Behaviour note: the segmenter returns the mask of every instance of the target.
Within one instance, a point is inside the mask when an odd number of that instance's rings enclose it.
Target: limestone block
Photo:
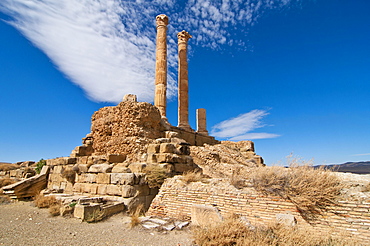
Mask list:
[[[50,170],[50,167],[48,166],[43,166],[40,172],[40,175],[47,174],[45,175],[49,174]]]
[[[176,144],[180,144],[185,145],[185,144],[189,145],[189,143],[185,140],[181,138],[177,137],[173,137],[175,138],[171,138],[170,141],[171,143]]]
[[[157,165],[159,166],[164,169],[165,169],[168,174],[173,172],[175,169],[174,170],[174,165],[170,163],[162,163]]]
[[[97,164],[91,165],[88,171],[90,173],[110,173],[113,167],[113,165],[105,163],[103,164]]]
[[[106,156],[93,156],[93,164],[103,164],[107,162],[107,160]]]
[[[155,140],[157,141],[156,142],[160,144],[161,143],[169,143],[170,141],[170,139],[168,138],[159,138]]]
[[[96,184],[84,183],[83,183],[81,187],[81,191],[84,193],[90,193],[90,192],[92,189],[93,185],[94,185]]]
[[[17,175],[17,170],[11,170],[9,171],[10,177],[16,177]]]
[[[149,144],[147,150],[147,152],[148,154],[153,153],[159,153],[160,148],[160,144]]]
[[[74,217],[78,218],[83,220],[83,221],[88,219],[92,217],[92,216],[100,211],[100,205],[96,204],[92,205],[83,205],[77,204],[74,209]]]
[[[86,164],[75,164],[72,169],[73,170],[78,173],[87,173],[89,168],[90,167]]]
[[[65,180],[61,177],[61,174],[57,173],[53,173],[49,175],[49,182],[61,182]]]
[[[179,161],[179,156],[174,154],[166,153],[159,153],[161,154],[157,154],[157,162],[160,163],[174,163]]]
[[[77,175],[77,182],[82,183],[96,183],[97,181],[97,174],[91,173],[82,173],[84,174]]]
[[[144,169],[147,165],[143,163],[133,163],[128,166],[128,168],[132,171],[130,172],[137,173],[142,173]]]
[[[286,226],[290,226],[292,227],[296,225],[297,223],[297,221],[295,217],[291,214],[276,214],[276,221],[278,224],[282,224]]]
[[[69,182],[67,182],[66,186],[63,192],[66,193],[72,193],[73,189],[73,184]]]
[[[133,186],[129,185],[123,185],[121,188],[121,193],[122,197],[126,198],[133,197],[136,195],[136,190]]]
[[[170,143],[161,143],[160,146],[160,153],[173,153],[175,152],[175,148],[174,144]]]
[[[23,163],[19,166],[24,167],[29,167],[33,165],[34,164],[36,163],[33,161],[24,161],[26,162],[21,162]]]
[[[87,164],[88,156],[81,156],[83,157],[78,157],[77,159],[77,163],[80,164]]]
[[[97,190],[97,194],[102,195],[106,195],[107,193],[107,185],[105,184],[98,184]]]
[[[165,134],[165,138],[173,138],[178,137],[179,134],[177,132],[171,131],[166,131]]]
[[[87,160],[86,164],[90,165],[94,164],[94,157],[93,156],[89,156],[87,159]]]
[[[222,222],[224,220],[223,219],[220,213],[216,207],[209,206],[203,205],[193,205],[191,208],[191,220],[192,224],[198,226],[202,226],[215,225]]]
[[[54,174],[61,174],[64,170],[65,168],[61,165],[57,165],[59,166],[54,166],[53,171]]]
[[[0,174],[0,176],[5,176],[6,175],[6,171],[1,171]]]
[[[137,102],[137,96],[133,94],[128,94],[124,95],[124,96],[122,101],[125,102]]]
[[[107,193],[108,195],[121,196],[121,187],[117,185],[107,185]]]
[[[185,163],[189,165],[193,165],[194,163],[193,158],[190,156],[183,156],[184,160],[184,164]]]
[[[153,153],[149,153],[147,156],[147,163],[151,164],[156,163],[157,163],[157,161],[156,154]]]
[[[80,183],[75,183],[73,186],[73,192],[80,193],[81,193],[82,184]]]
[[[76,164],[77,162],[77,158],[75,157],[67,157],[65,161],[66,164]]]
[[[66,181],[60,183],[60,189],[65,190],[66,187],[68,182],[64,182]]]
[[[179,151],[179,154],[184,155],[190,155],[190,147],[188,145],[180,144],[177,146],[177,150]]]
[[[110,177],[111,179],[111,174],[109,173],[98,173],[97,175],[96,182],[99,184],[110,184],[111,180]]]
[[[136,191],[136,196],[146,196],[150,194],[150,190],[148,185],[134,185],[134,187]]]
[[[264,162],[262,157],[258,155],[257,155],[253,157],[253,159],[256,163],[257,164],[262,165]]]
[[[132,173],[111,173],[111,177],[110,182],[112,184],[120,184],[129,185],[133,185],[135,181],[135,175]]]
[[[133,184],[138,185],[140,185],[147,184],[146,179],[146,174],[144,173],[135,173],[135,183]]]
[[[110,215],[124,211],[126,208],[125,204],[124,202],[121,202],[111,205],[106,206],[103,208],[102,209],[104,213],[105,216],[110,216]]]
[[[108,156],[108,162],[111,163],[122,163],[126,158],[126,156],[124,155],[115,154],[111,154],[109,155]]]
[[[118,164],[113,167],[111,172],[114,173],[131,173],[131,171],[127,166],[127,165],[123,163],[120,163]]]
[[[183,164],[179,163],[175,163],[174,166],[174,171],[177,173],[182,173],[196,169],[194,165]]]
[[[56,190],[59,191],[60,187],[60,182],[52,182],[51,187],[52,190]]]

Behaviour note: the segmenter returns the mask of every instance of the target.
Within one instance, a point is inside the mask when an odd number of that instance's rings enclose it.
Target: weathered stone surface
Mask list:
[[[77,204],[75,207],[74,212],[74,217],[77,218],[78,218],[84,221],[91,217],[92,215],[93,214],[98,212],[99,210],[100,212],[100,205],[96,204],[92,205],[81,205]]]
[[[111,172],[114,173],[131,173],[131,170],[126,166],[128,165],[124,163],[120,163],[118,164],[113,167]]]
[[[98,173],[97,175],[96,182],[99,184],[110,184],[111,180],[111,173]]]
[[[147,163],[151,164],[156,163],[157,163],[157,159],[156,154],[152,153],[151,153],[147,155],[147,161],[146,159]]]
[[[110,173],[113,167],[114,166],[110,164],[106,164],[107,163],[103,164],[97,164],[91,165],[88,171],[90,173]]]
[[[160,148],[160,144],[149,144],[148,146],[147,153],[159,153]]]
[[[176,148],[175,148],[174,144],[170,143],[161,143],[160,146],[160,153],[174,153]]]
[[[191,220],[193,225],[201,226],[214,225],[223,221],[223,219],[220,213],[217,208],[211,206],[199,205],[193,205],[191,208]]]
[[[82,173],[84,174],[77,175],[77,179],[76,181],[80,183],[95,183],[97,182],[96,177],[97,179],[97,174],[91,173]]]
[[[114,154],[111,154],[109,155],[108,156],[108,162],[111,163],[120,163],[125,162],[123,161],[127,158],[126,157],[125,155]]]
[[[178,137],[178,133],[173,131],[166,131],[165,134],[165,138],[174,138]]]
[[[147,165],[143,163],[133,163],[129,165],[128,168],[134,173],[142,173],[144,169]]]
[[[123,185],[121,188],[122,194],[121,192],[122,196],[122,197],[126,198],[133,197],[136,195],[136,190],[133,186],[129,185]]]
[[[159,153],[161,154],[157,154],[157,162],[160,163],[177,163],[181,162],[181,157],[175,154],[165,153]]]
[[[86,164],[75,164],[72,169],[74,171],[77,173],[84,173],[88,172],[89,166]]]
[[[295,215],[289,214],[276,214],[276,222],[280,224],[282,224],[286,226],[295,226],[297,223],[297,221],[295,217],[293,216]]]
[[[161,163],[157,165],[160,166],[160,167],[165,169],[167,173],[173,173],[171,172],[175,171],[174,165],[170,163]]]
[[[195,165],[191,165],[179,163],[174,163],[174,172],[178,173],[182,173],[190,171],[196,169],[196,166]]]
[[[102,195],[106,195],[107,193],[107,185],[105,184],[98,184],[97,190],[97,194]]]
[[[128,94],[124,95],[124,96],[122,101],[127,102],[137,102],[137,96],[133,94]]]
[[[107,189],[106,191],[108,195],[119,196],[121,196],[121,187],[117,185],[107,185]]]
[[[132,173],[111,173],[111,178],[110,183],[113,184],[119,184],[130,185],[134,185],[135,181],[135,175]]]

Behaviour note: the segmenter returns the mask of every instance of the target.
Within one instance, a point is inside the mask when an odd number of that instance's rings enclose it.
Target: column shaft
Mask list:
[[[189,124],[188,115],[188,70],[187,53],[187,49],[188,39],[192,37],[187,31],[183,31],[178,33],[178,89],[178,127],[188,130],[192,130]]]
[[[166,119],[166,101],[167,79],[167,40],[166,36],[168,21],[168,17],[163,14],[156,16],[157,31],[156,42],[156,59],[155,82],[155,93],[154,104],[160,111],[162,117]]]
[[[206,135],[208,135],[208,133],[206,125],[206,110],[202,108],[198,109],[197,110],[197,132]]]

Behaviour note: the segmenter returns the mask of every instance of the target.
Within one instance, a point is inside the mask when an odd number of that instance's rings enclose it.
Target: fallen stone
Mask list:
[[[171,230],[175,229],[175,225],[171,224],[167,224],[169,225],[163,225],[162,228],[168,231],[173,231]]]
[[[191,221],[194,225],[201,226],[214,225],[219,223],[223,221],[223,218],[217,208],[215,207],[203,205],[193,205],[191,209]]]
[[[147,221],[143,223],[142,226],[147,229],[152,229],[157,228],[161,225],[148,221]]]
[[[149,221],[160,225],[164,225],[168,223],[168,221],[157,218],[150,218]]]
[[[181,229],[184,227],[185,227],[190,224],[188,223],[190,222],[185,221],[187,222],[178,221],[175,221],[174,224],[176,227],[176,228]]]
[[[297,221],[295,217],[291,214],[276,214],[276,220],[278,224],[283,224],[283,225],[292,227],[296,225]]]

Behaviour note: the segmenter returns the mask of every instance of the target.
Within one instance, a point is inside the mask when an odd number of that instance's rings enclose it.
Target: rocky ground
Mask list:
[[[130,217],[120,214],[115,215],[102,222],[94,223],[90,223],[82,222],[75,218],[51,217],[47,209],[40,209],[33,206],[32,202],[15,202],[15,203],[0,205],[0,245],[72,245],[76,246],[81,245],[104,245],[147,246],[151,245],[156,246],[183,246],[192,245],[191,233],[188,228],[168,232],[160,231],[154,229],[148,230],[138,226],[132,229],[129,228],[130,221]]]

